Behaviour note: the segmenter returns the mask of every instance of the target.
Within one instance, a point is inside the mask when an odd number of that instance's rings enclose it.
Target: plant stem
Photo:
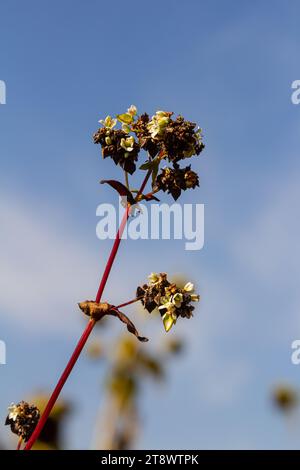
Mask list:
[[[56,402],[63,387],[74,367],[90,334],[91,333],[96,322],[91,319],[88,323],[70,359],[57,384],[36,427],[23,450],[30,450],[39,436]],[[95,300],[99,304],[114,261],[119,247],[126,224],[129,216],[130,206],[127,206],[126,210],[117,233],[112,249],[103,274]],[[144,190],[147,183],[152,172],[151,168],[147,173],[143,181],[140,189],[136,197],[136,201]]]
[[[128,190],[130,190],[129,182],[128,173],[127,171],[123,172],[125,173],[125,183]]]
[[[136,201],[137,201],[139,197],[143,192],[148,181],[152,173],[152,169],[149,169],[140,188],[138,193],[136,197]]]
[[[20,450],[23,440],[22,436],[20,436],[18,442],[16,450]]]
[[[38,423],[35,429],[27,443],[24,450],[30,450],[33,445],[38,438],[52,410],[61,391],[73,368],[88,338],[95,324],[95,320],[90,320],[87,325],[68,363],[57,384]]]
[[[141,296],[137,297],[136,298],[121,304],[115,307],[115,308],[119,309],[126,306],[134,303],[138,301],[143,297]]]
[[[130,207],[128,206],[123,217],[114,242],[111,252],[104,271],[95,300],[98,304],[100,302],[105,286],[113,264],[116,255],[120,244],[125,227],[129,216],[129,213]]]
[[[119,228],[108,260],[102,277],[96,297],[95,301],[99,304],[109,275],[116,255],[120,244],[125,227],[129,216],[130,206],[127,206],[125,213],[123,217]],[[140,195],[143,191],[150,177],[152,170],[150,169],[147,173],[137,195],[135,199],[137,201]]]

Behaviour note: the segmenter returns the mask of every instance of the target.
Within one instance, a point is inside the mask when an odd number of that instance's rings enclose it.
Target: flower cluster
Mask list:
[[[148,152],[149,160],[140,167],[144,170],[155,169],[152,185],[155,190],[161,190],[169,192],[176,200],[183,191],[200,185],[196,173],[191,170],[189,166],[181,169],[178,164],[179,161],[200,154],[204,148],[201,129],[197,127],[195,123],[185,120],[182,116],[172,119],[173,113],[159,110],[150,118],[147,113],[138,116],[136,107],[132,104],[126,113],[117,115],[115,119],[109,116],[99,122],[103,125],[94,135],[94,142],[101,145],[103,157],[110,157],[128,173],[133,174],[136,169],[136,163],[141,149]],[[159,165],[162,160],[166,160],[173,164],[173,168],[164,168],[158,176]],[[114,129],[118,121],[121,123],[121,129]]]
[[[199,155],[204,148],[204,145],[202,139],[201,129],[196,129],[196,124],[185,120],[182,116],[178,116],[175,120],[170,119],[167,125],[163,128],[162,137],[158,137],[162,140],[162,146],[163,152],[167,157],[170,162],[177,162],[183,159],[188,158],[194,155]]]
[[[189,188],[194,188],[199,185],[199,179],[197,173],[191,170],[191,166],[190,165],[184,168],[179,168],[177,163],[174,168],[166,167],[162,169],[161,173],[157,176],[156,181],[156,186],[157,190],[161,190],[170,193],[175,200],[177,200],[181,194],[182,189],[184,191]]]
[[[148,114],[145,113],[138,117],[137,121],[132,125],[132,129],[138,139],[139,144],[141,148],[149,153],[150,157],[154,158],[158,153],[160,149],[158,140],[152,138],[149,129],[149,125],[150,119]]]
[[[116,165],[120,165],[125,171],[131,174],[135,173],[136,167],[135,162],[137,161],[140,148],[138,144],[134,141],[134,137],[130,136],[123,130],[115,130],[111,128],[102,127],[94,135],[94,143],[102,145],[102,154],[104,158],[111,157]]]
[[[199,295],[195,294],[193,284],[189,282],[182,288],[178,287],[175,283],[170,283],[167,278],[167,274],[163,273],[152,273],[149,277],[149,283],[137,288],[136,296],[140,299],[145,309],[150,313],[157,307],[162,318],[165,329],[168,332],[177,321],[178,317],[189,318],[193,315],[194,307],[191,302],[199,301]]]
[[[185,120],[182,116],[178,116],[174,121],[171,117],[173,112],[157,111],[155,115],[150,119],[146,113],[139,117],[132,127],[132,129],[137,136],[141,147],[149,152],[152,157],[159,153],[163,158],[167,158],[171,162],[177,162],[182,159],[188,158],[194,155],[199,155],[204,148],[202,140],[202,132],[200,128],[196,129],[196,124]]]
[[[8,415],[5,422],[5,425],[10,425],[11,431],[21,437],[26,442],[28,441],[40,417],[40,413],[37,407],[33,405],[30,405],[22,400],[19,404],[12,404],[8,409]]]

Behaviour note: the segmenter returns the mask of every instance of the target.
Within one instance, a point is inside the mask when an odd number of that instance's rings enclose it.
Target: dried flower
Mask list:
[[[102,317],[108,313],[111,307],[111,305],[107,303],[97,303],[93,301],[86,300],[86,301],[78,303],[79,308],[88,316],[92,319],[96,321],[100,320]]]
[[[197,186],[199,186],[199,180],[198,176],[195,172],[190,169],[190,165],[184,168],[180,168],[176,163],[174,168],[166,167],[162,169],[160,174],[156,177],[155,188],[158,190],[162,190],[171,194],[175,201],[181,195],[181,191],[184,191],[191,188],[193,189]]]
[[[136,296],[140,298],[145,309],[150,313],[156,308],[158,308],[164,324],[165,330],[168,332],[180,316],[188,318],[192,316],[194,308],[191,304],[191,302],[199,301],[199,295],[191,293],[194,291],[194,287],[192,283],[188,283],[182,288],[179,287],[174,283],[169,282],[165,273],[152,273],[149,277],[149,283],[137,288]]]
[[[109,156],[126,171],[132,174],[136,168],[135,163],[138,159],[138,155],[141,149],[145,150],[150,154],[149,167],[141,169],[149,169],[152,164],[151,158],[157,157],[153,163],[153,174],[153,186],[154,184],[160,160],[164,158],[173,163],[174,169],[179,171],[176,166],[178,161],[182,159],[189,158],[194,155],[199,155],[204,148],[201,129],[196,127],[195,123],[185,120],[182,116],[172,119],[173,112],[159,110],[150,119],[148,114],[144,113],[136,119],[137,113],[137,107],[131,104],[126,113],[116,115],[117,119],[108,116],[103,120],[98,121],[105,126],[98,130],[94,135],[94,143],[101,143],[103,158]],[[175,198],[179,197],[182,189],[193,188],[199,184],[197,174],[187,167],[184,177],[184,182],[173,181],[172,184],[175,187],[172,192]],[[118,120],[122,125],[122,129],[113,130]],[[162,189],[170,192],[171,186],[171,182],[166,189],[163,188],[167,185],[162,184]],[[134,137],[129,135],[133,131],[138,139],[138,143],[134,141]],[[167,175],[161,174],[162,177]]]
[[[188,158],[194,155],[199,155],[204,148],[204,145],[202,141],[202,133],[200,128],[196,129],[196,124],[185,120],[182,116],[178,116],[175,120],[170,120],[164,132],[164,136],[162,146],[163,152],[169,161],[176,162],[182,159]]]
[[[12,404],[8,409],[8,415],[5,422],[5,425],[10,425],[11,431],[21,437],[26,442],[28,441],[40,417],[40,413],[37,407],[33,405],[30,405],[22,400],[19,404]]]
[[[136,135],[138,139],[140,147],[149,153],[150,157],[155,157],[159,151],[159,145],[158,141],[152,139],[148,126],[150,119],[148,113],[142,114],[132,126],[132,130]]]
[[[131,174],[133,174],[136,169],[135,161],[137,161],[140,147],[134,140],[134,138],[122,130],[108,129],[105,127],[99,129],[93,136],[95,144],[100,144],[102,147],[102,154],[104,158],[111,157],[116,165],[120,165],[124,170]]]
[[[139,341],[143,342],[147,342],[148,340],[146,337],[140,336],[135,326],[131,320],[115,306],[107,303],[99,303],[92,301],[86,300],[86,301],[78,303],[79,308],[88,316],[93,320],[98,321],[106,315],[114,316],[118,318],[122,322],[126,325],[128,331],[133,334],[137,337]]]

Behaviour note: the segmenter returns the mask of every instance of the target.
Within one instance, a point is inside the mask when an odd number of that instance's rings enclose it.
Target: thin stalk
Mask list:
[[[111,252],[104,271],[95,300],[98,304],[100,302],[105,286],[113,264],[115,258],[121,241],[122,237],[129,215],[130,210],[130,206],[127,206],[125,213],[123,217],[115,239]],[[152,172],[151,168],[147,173],[137,195],[135,199],[137,201],[139,197],[143,192]]]
[[[137,195],[135,200],[137,201],[139,197],[143,192],[150,177],[152,173],[152,169],[149,169],[140,188]]]
[[[125,173],[125,182],[127,189],[131,190],[130,189],[129,182],[128,173],[127,171],[123,172]]]
[[[143,297],[141,296],[137,297],[136,298],[121,304],[115,307],[115,308],[119,309],[123,307],[127,306],[134,303],[138,301]]]
[[[21,448],[21,447],[23,440],[22,436],[20,436],[18,442],[16,450],[20,450]]]
[[[24,450],[30,450],[39,436],[56,402],[64,385],[65,384],[85,345],[87,340],[93,329],[96,322],[91,319],[88,323],[70,359],[57,384],[36,427],[24,448]],[[126,224],[129,216],[130,206],[128,206],[126,210],[117,233],[112,249],[103,274],[95,300],[99,304],[114,261],[119,247]],[[152,172],[151,168],[147,173],[143,181],[140,189],[136,197],[136,202],[142,193],[147,183]]]
[[[24,450],[30,450],[33,445],[38,438],[52,410],[61,391],[73,368],[93,328],[95,324],[95,321],[91,319],[88,323],[68,363],[57,384],[38,423],[35,429],[27,443]]]
[[[130,207],[128,206],[123,217],[114,242],[111,252],[104,271],[95,300],[98,304],[100,302],[105,286],[113,264],[115,258],[120,244],[125,227],[129,216],[129,213]]]

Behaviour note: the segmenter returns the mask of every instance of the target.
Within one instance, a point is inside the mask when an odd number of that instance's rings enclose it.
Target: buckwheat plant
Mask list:
[[[194,286],[190,282],[181,287],[169,281],[166,273],[151,273],[148,283],[138,287],[134,298],[119,305],[101,301],[103,292],[107,282],[129,217],[135,215],[139,201],[159,200],[155,194],[165,192],[169,194],[176,200],[180,197],[182,191],[199,187],[199,176],[191,169],[191,164],[180,166],[180,162],[199,155],[203,151],[202,132],[196,124],[186,120],[180,115],[174,118],[173,113],[159,110],[150,118],[148,114],[138,115],[136,106],[132,105],[126,112],[115,117],[108,116],[99,122],[101,126],[93,136],[94,143],[101,146],[103,158],[109,158],[124,171],[124,183],[114,180],[102,180],[101,183],[110,185],[122,198],[125,212],[119,227],[94,300],[86,300],[78,304],[81,311],[90,318],[87,325],[47,404],[41,417],[38,409],[23,402],[10,407],[6,422],[19,437],[18,450],[25,442],[24,450],[30,450],[38,438],[58,397],[95,325],[105,316],[114,316],[126,325],[129,332],[133,334],[142,342],[149,340],[140,335],[132,322],[120,309],[139,301],[149,313],[156,309],[160,313],[165,330],[169,331],[179,318],[192,318],[195,303],[200,299],[194,291]],[[138,164],[140,172],[145,172],[139,189],[135,189],[130,186],[129,176],[136,172]],[[151,186],[150,191],[146,189],[149,182]],[[148,155],[141,161],[144,154]]]

